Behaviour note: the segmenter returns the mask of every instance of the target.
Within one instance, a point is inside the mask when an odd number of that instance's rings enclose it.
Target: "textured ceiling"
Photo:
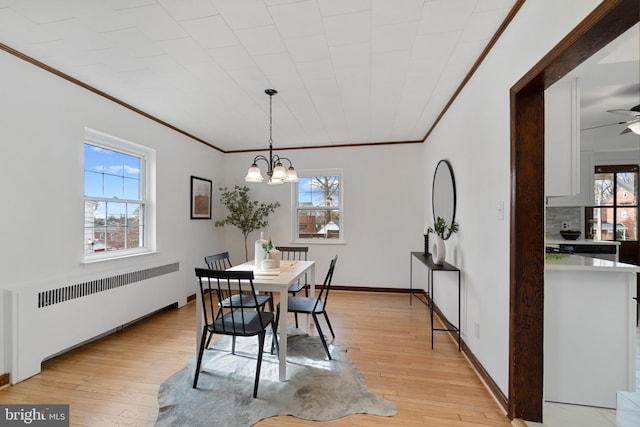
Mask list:
[[[0,43],[18,51],[225,151],[266,148],[269,128],[269,99],[264,90],[272,87],[280,93],[273,98],[273,136],[275,148],[422,140],[510,11],[516,0],[76,0],[0,0]]]
[[[640,24],[636,24],[599,52],[594,55],[564,78],[578,78],[578,84],[580,88],[582,141],[589,143],[581,145],[596,150],[606,150],[631,147],[630,142],[636,150],[640,142],[640,136],[633,133],[620,134],[626,127],[625,121],[633,119],[632,115],[623,115],[608,113],[607,110],[627,110],[640,104]]]

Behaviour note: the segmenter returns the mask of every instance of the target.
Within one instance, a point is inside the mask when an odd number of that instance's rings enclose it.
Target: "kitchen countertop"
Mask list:
[[[610,241],[598,240],[586,239],[568,240],[560,238],[561,239],[550,239],[548,238],[544,241],[548,244],[553,244],[586,245],[620,245],[620,241]]]
[[[640,266],[597,258],[566,254],[546,254],[545,259],[545,270],[562,270],[585,271],[610,272],[624,272],[635,273],[640,272]]]

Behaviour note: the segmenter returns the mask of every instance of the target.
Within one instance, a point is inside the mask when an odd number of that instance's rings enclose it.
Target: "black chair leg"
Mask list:
[[[331,332],[333,338],[335,338],[335,334],[333,330],[332,326],[326,311],[323,314]]]
[[[206,348],[208,349],[213,336],[213,334],[212,332],[209,336],[209,338],[207,340],[205,347]]]
[[[232,335],[232,354],[235,355],[236,338],[235,334],[233,337]]]
[[[274,345],[277,347],[278,355],[279,353],[279,344],[277,340],[277,334],[279,319],[280,312],[279,308],[279,304],[278,306],[274,321],[272,325],[273,335],[274,339],[272,341],[272,346],[271,351],[273,355]]]
[[[208,330],[206,326],[203,329],[201,341],[196,365],[196,369],[194,377],[193,388],[197,388],[197,384],[199,376],[202,358],[203,356],[205,345],[205,341],[207,341],[207,338]]]
[[[328,347],[327,343],[321,328],[319,322],[315,313],[312,313],[312,316],[316,325],[317,330],[322,342],[326,352],[329,359],[330,360],[332,360]]]
[[[272,323],[272,337],[271,350],[271,354],[274,354],[274,348],[275,350],[277,355],[279,355],[279,344],[277,334],[277,325],[274,321],[274,323]]]
[[[254,387],[253,396],[255,399],[257,396],[258,386],[261,366],[263,354],[263,350],[265,338],[265,334],[264,331],[260,333],[259,332],[258,337],[259,345],[258,352],[256,372]]]
[[[294,313],[295,321],[296,328],[299,328],[298,315],[298,313]]]
[[[276,310],[274,310],[273,293],[271,292],[269,292],[269,294],[271,298],[269,301],[269,307],[272,313]]]

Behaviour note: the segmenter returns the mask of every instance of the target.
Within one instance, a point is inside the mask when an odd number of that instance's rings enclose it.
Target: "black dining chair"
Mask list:
[[[305,246],[276,246],[276,248],[281,254],[281,260],[292,261],[307,261],[307,256],[309,248]],[[307,273],[305,275],[289,286],[288,291],[290,293],[294,296],[299,292],[303,290],[305,291],[305,296],[309,297],[308,290],[310,286]]]
[[[263,295],[257,295],[255,300],[258,304],[258,307],[254,306],[254,299],[246,293],[222,291],[220,295],[220,304],[230,307],[239,305],[238,299],[242,298],[244,299],[243,304],[244,308],[254,308],[264,310],[266,305],[268,304],[272,313],[274,310],[273,301],[271,293]],[[229,252],[225,251],[220,253],[203,257],[209,270],[226,270],[232,267]],[[213,335],[210,335],[205,347],[208,348]],[[233,339],[232,351],[235,351],[235,336]]]
[[[230,261],[230,257],[229,252],[225,251],[220,253],[207,256],[204,257],[204,260],[209,270],[225,270],[232,267],[232,265]]]
[[[230,256],[228,251],[223,252],[211,255],[205,256],[204,259],[208,269],[213,270],[225,270],[232,267],[230,260]],[[229,295],[225,295],[226,298]]]
[[[213,270],[196,268],[195,272],[199,283],[199,289],[202,299],[202,307],[204,322],[193,384],[193,388],[197,388],[202,359],[206,345],[214,333],[236,337],[258,336],[258,349],[256,373],[253,394],[253,398],[257,397],[260,372],[267,327],[271,326],[273,334],[272,353],[274,348],[278,349],[274,313],[269,311],[254,310],[259,305],[253,282],[253,271],[235,271]],[[218,303],[223,292],[230,292],[237,289],[247,298],[230,299],[228,305]],[[235,354],[235,348],[232,348],[232,354]],[[247,303],[252,300],[251,304]]]
[[[230,260],[229,252],[224,252],[203,257],[209,270],[226,270],[232,267]],[[245,298],[244,305],[245,308],[256,308],[255,306],[251,307],[254,301],[252,297],[245,293],[234,292],[229,294],[225,293],[221,295],[224,298],[219,302],[224,305],[228,305],[233,301],[238,306],[238,298]],[[257,296],[258,308],[264,309],[265,305],[272,302],[272,295],[270,294],[259,295]],[[273,311],[273,305],[270,305],[271,311]]]
[[[326,310],[329,293],[334,272],[338,257],[337,254],[332,260],[326,276],[317,297],[306,297],[288,296],[288,313],[295,313],[310,314],[313,319],[325,350],[329,359],[331,360],[331,355],[329,351],[328,346],[317,316],[323,314],[330,331],[333,338],[335,338],[335,334],[330,321]],[[276,329],[279,320],[280,312],[280,305],[278,303],[276,315]]]
[[[281,254],[281,260],[292,261],[307,261],[307,256],[309,248],[305,246],[277,246],[276,248]],[[296,296],[298,292],[304,290],[305,296],[308,297],[309,295],[308,291],[310,287],[308,279],[308,273],[305,273],[304,276],[300,278],[289,286],[288,291],[292,296]],[[297,312],[295,315],[295,321],[296,327],[299,327]]]
[[[232,267],[230,260],[230,256],[228,251],[210,255],[203,257],[208,269],[213,270],[225,270]],[[225,298],[229,296],[225,295]],[[207,345],[208,348],[208,342]]]

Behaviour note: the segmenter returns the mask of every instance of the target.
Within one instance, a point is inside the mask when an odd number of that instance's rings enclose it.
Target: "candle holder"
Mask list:
[[[426,256],[430,254],[429,249],[429,234],[427,233],[428,234],[424,234],[424,255]]]

